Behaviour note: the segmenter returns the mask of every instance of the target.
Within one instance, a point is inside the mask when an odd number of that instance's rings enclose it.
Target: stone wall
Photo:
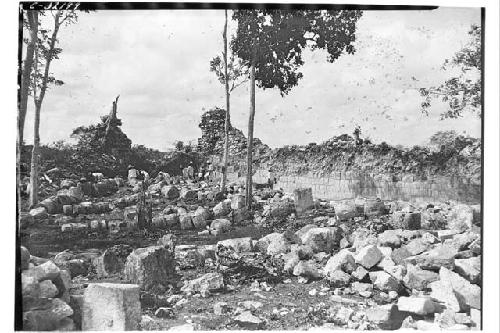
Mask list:
[[[415,179],[413,175],[408,175],[398,179],[391,175],[378,175],[362,174],[351,172],[337,172],[328,176],[316,174],[298,175],[291,174],[278,176],[274,189],[282,188],[287,193],[293,193],[293,189],[311,187],[314,198],[329,200],[351,199],[357,197],[376,197],[386,200],[395,200],[441,202],[451,200],[465,203],[478,204],[481,199],[481,185],[473,182],[469,179],[464,178],[440,176],[432,179],[420,180]]]

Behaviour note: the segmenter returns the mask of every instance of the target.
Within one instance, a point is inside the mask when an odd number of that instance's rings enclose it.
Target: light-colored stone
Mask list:
[[[194,228],[194,225],[192,221],[192,216],[188,214],[183,214],[179,216],[179,218],[180,226],[182,230],[190,230]]]
[[[353,251],[352,252],[347,249],[343,249],[331,257],[328,261],[323,269],[325,276],[328,276],[334,272],[338,270],[345,271],[343,272],[349,273],[353,272],[356,268],[356,264]]]
[[[410,289],[420,290],[421,291],[427,289],[432,282],[439,280],[439,274],[431,271],[421,269],[411,265],[407,265],[407,274],[405,275],[403,280],[406,287]]]
[[[444,281],[437,280],[428,284],[432,291],[430,297],[438,301],[444,305],[448,309],[450,309],[456,312],[462,311],[466,309],[466,306],[463,300],[458,298],[453,289],[451,285],[443,282]]]
[[[455,271],[470,282],[476,284],[480,283],[481,275],[481,258],[480,256],[474,257],[467,259],[455,259]]]
[[[382,261],[383,256],[382,252],[376,247],[378,246],[370,245],[361,249],[355,257],[356,262],[360,264],[366,268],[369,269],[377,264],[381,259]]]
[[[321,277],[320,273],[317,268],[314,262],[312,261],[305,261],[301,260],[295,266],[293,270],[293,275],[297,276],[301,276],[307,278],[317,278]]]
[[[58,290],[56,286],[49,280],[45,280],[39,283],[40,289],[40,297],[43,298],[53,298],[58,294]]]
[[[401,245],[401,241],[396,231],[392,230],[387,230],[378,235],[378,244],[381,246],[393,248],[399,247]]]
[[[473,224],[474,215],[473,210],[469,205],[461,204],[453,206],[448,217],[448,227],[453,230],[463,231],[471,228]]]
[[[82,316],[82,330],[97,330],[102,331],[119,330],[123,331],[134,330],[138,330],[141,317],[141,310],[139,298],[139,286],[132,284],[95,283],[88,286],[84,293]]]
[[[255,316],[249,311],[245,311],[240,314],[234,318],[234,321],[241,327],[251,329],[260,329],[263,327],[264,323],[262,320]]]
[[[424,316],[440,311],[440,307],[436,304],[428,297],[400,297],[397,304],[399,311],[404,311]]]
[[[400,289],[400,284],[398,280],[386,272],[384,271],[377,271],[373,272],[370,272],[369,275],[372,282],[375,288],[381,291],[383,291],[387,292],[392,290],[397,291],[401,290]]]
[[[193,225],[194,225],[196,229],[204,229],[207,224],[207,220],[209,219],[210,215],[209,211],[206,208],[199,206],[195,212],[193,214],[192,219]]]
[[[342,238],[341,229],[334,227],[322,227],[320,228],[312,228],[307,231],[302,235],[301,240],[302,244],[311,246],[312,249],[316,252],[324,252],[329,253],[335,248],[339,246],[340,239]]]
[[[203,296],[207,296],[211,291],[215,291],[224,288],[223,276],[219,273],[208,273],[193,280],[187,281],[185,285],[183,286],[181,290],[186,293],[194,294],[195,293],[199,293]]]
[[[479,286],[472,284],[468,281],[456,273],[453,272],[445,267],[441,267],[440,272],[439,270],[440,279],[443,283],[451,285],[452,289],[457,295],[457,297],[461,298],[466,306],[472,308],[481,310],[481,289]]]
[[[257,246],[260,248],[266,250],[263,252],[269,255],[274,255],[288,252],[290,248],[290,244],[283,234],[279,233],[272,233],[263,237],[258,241]]]

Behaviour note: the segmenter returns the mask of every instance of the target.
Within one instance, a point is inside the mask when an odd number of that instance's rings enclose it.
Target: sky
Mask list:
[[[41,142],[46,144],[59,140],[71,141],[70,136],[73,128],[98,122],[99,117],[109,113],[113,100],[119,94],[118,117],[123,121],[122,129],[134,143],[161,150],[171,149],[176,140],[187,142],[195,140],[202,135],[198,125],[202,113],[212,108],[225,106],[225,88],[209,70],[209,60],[221,53],[224,12],[215,10],[170,10],[112,11],[105,10],[80,14],[77,24],[61,27],[59,38],[62,54],[51,64],[51,72],[66,84],[49,89],[42,106],[40,132]],[[448,7],[430,11],[365,11],[357,26],[356,35],[356,54],[343,55],[333,63],[327,63],[325,51],[304,51],[303,79],[283,98],[277,90],[256,88],[255,136],[271,147],[324,141],[335,135],[352,132],[356,125],[361,126],[362,136],[378,142],[407,146],[426,143],[430,136],[440,130],[452,130],[476,137],[481,137],[481,123],[477,116],[467,112],[459,119],[439,120],[439,114],[445,110],[446,105],[436,100],[427,117],[420,112],[421,98],[416,88],[440,84],[452,75],[454,71],[442,71],[441,64],[468,42],[467,32],[472,24],[480,24],[480,9]],[[231,122],[246,134],[249,110],[249,87],[245,83],[231,94]],[[25,140],[28,145],[33,141],[33,104],[30,99],[25,128]],[[230,31],[234,31],[234,22],[230,23]]]

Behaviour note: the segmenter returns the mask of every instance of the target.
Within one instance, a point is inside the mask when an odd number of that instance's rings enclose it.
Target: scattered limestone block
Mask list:
[[[301,214],[305,211],[309,209],[314,206],[314,203],[312,193],[312,188],[297,188],[299,189],[294,189],[293,194],[295,207],[297,214]]]
[[[407,273],[404,278],[403,281],[406,287],[410,289],[421,290],[421,291],[427,289],[432,282],[439,280],[439,274],[435,272],[420,269],[411,265],[407,265]]]
[[[251,252],[253,249],[252,241],[251,237],[243,237],[245,238],[240,238],[228,239],[221,241],[220,240],[217,244],[217,248],[221,245],[228,248],[232,249],[234,252],[238,253],[247,252]]]
[[[133,251],[127,258],[124,271],[126,279],[138,285],[143,289],[148,289],[153,287],[158,284],[168,287],[169,283],[174,284],[177,279],[177,276],[175,272],[175,260],[173,252],[161,246],[152,246],[145,248],[139,248]]]
[[[215,291],[220,290],[224,287],[224,283],[222,274],[218,273],[208,273],[196,279],[188,281],[182,288],[181,290],[186,293],[192,293],[190,294],[199,293],[205,297],[209,295],[211,291]]]
[[[216,232],[217,234],[221,234],[226,232],[230,230],[231,228],[231,222],[227,219],[217,219],[213,221],[212,221],[210,226],[210,230],[211,228],[212,232]]]
[[[404,311],[424,316],[440,311],[440,307],[436,304],[428,297],[400,297],[397,304],[399,311]]]
[[[317,278],[321,277],[320,273],[316,267],[314,261],[299,261],[293,270],[293,275],[298,276],[300,276],[308,278]]]
[[[37,280],[34,276],[28,276],[28,275],[24,273],[23,272],[21,276],[22,292],[22,296],[25,297],[29,297],[38,298],[40,295],[40,286]]]
[[[21,270],[25,270],[29,268],[30,253],[29,252],[24,246],[20,246],[20,257],[21,265],[20,263],[21,269]]]
[[[473,209],[468,205],[463,204],[459,204],[453,206],[449,215],[448,220],[448,227],[453,230],[464,231],[469,229],[473,226],[474,214]]]
[[[178,198],[180,194],[178,188],[172,185],[173,186],[164,186],[161,188],[161,192],[164,197],[170,200],[173,200]]]
[[[290,249],[290,245],[288,241],[284,235],[280,233],[272,233],[263,237],[258,241],[257,246],[263,253],[267,253],[269,255],[274,255],[288,252]]]
[[[231,199],[231,203],[230,207],[232,210],[236,210],[241,209],[245,207],[245,198],[243,195],[237,194],[235,195],[233,195]]]
[[[436,247],[428,251],[423,253],[416,256],[407,257],[404,261],[411,264],[419,266],[423,269],[434,270],[438,270],[442,267],[453,269],[454,265],[454,258],[458,251],[454,248],[447,245],[442,245],[440,244]]]
[[[327,262],[323,270],[324,274],[327,276],[338,270],[341,270],[347,273],[351,273],[356,269],[356,265],[354,255],[355,254],[347,249],[343,249],[331,257]]]
[[[382,261],[383,256],[382,252],[376,247],[378,246],[370,245],[361,249],[355,257],[356,262],[360,264],[366,268],[369,269],[377,264],[381,259]]]
[[[432,291],[430,297],[438,301],[444,305],[448,309],[450,309],[456,312],[463,311],[467,308],[463,300],[458,297],[455,293],[451,285],[443,282],[443,281],[438,280],[428,284]]]
[[[67,327],[69,316],[73,315],[73,311],[70,306],[58,298],[52,298],[47,306],[42,309],[33,310],[27,311],[23,313],[23,330],[34,331],[38,331],[61,330]]]
[[[481,258],[480,256],[474,257],[467,259],[455,259],[455,271],[470,282],[476,284],[480,283],[481,275]]]
[[[333,205],[336,216],[340,221],[344,221],[359,216],[359,213],[354,202],[352,201],[340,201],[336,202],[333,202]]]
[[[50,260],[40,265],[36,266],[24,271],[23,274],[26,274],[27,276],[31,276],[33,277],[39,282],[46,280],[52,280],[58,277],[60,273],[60,269]]]
[[[194,213],[192,217],[192,222],[196,229],[202,229],[206,227],[207,221],[210,217],[210,215],[209,210],[203,207],[199,206]]]
[[[340,228],[335,227],[323,227],[319,228],[312,228],[308,230],[301,236],[301,240],[302,244],[311,246],[314,252],[324,252],[328,253],[339,246],[339,243],[342,237],[342,233]]]
[[[194,225],[192,221],[192,216],[188,214],[183,214],[179,216],[179,218],[180,226],[182,230],[190,230],[194,228]]]
[[[255,316],[249,311],[245,311],[240,314],[234,318],[234,321],[241,327],[249,329],[260,329],[264,326],[264,321]]]
[[[217,218],[228,215],[230,213],[231,209],[231,201],[222,201],[217,204],[217,205],[213,207],[213,213],[216,218]]]
[[[45,280],[39,283],[40,289],[40,296],[38,297],[45,298],[51,298],[55,297],[58,293],[58,290],[56,286],[49,280]]]
[[[384,271],[374,271],[376,272],[371,272],[369,273],[370,279],[376,289],[387,292],[392,290],[393,291],[399,291],[400,287],[400,285],[399,281],[388,273]]]
[[[479,286],[472,284],[468,281],[456,273],[453,272],[445,267],[441,267],[440,272],[439,270],[440,280],[445,284],[449,284],[452,288],[459,298],[461,298],[466,306],[472,308],[480,310],[481,308],[481,289]]]
[[[35,219],[33,220],[42,220],[48,218],[48,216],[47,209],[44,207],[38,207],[30,210],[29,214]]]
[[[139,286],[134,284],[93,283],[89,285],[84,293],[82,316],[82,330],[94,330],[103,331],[118,330],[122,331],[131,330],[138,330],[141,317],[141,312],[139,296]]]
[[[384,247],[386,246],[392,248],[396,248],[401,246],[401,240],[399,236],[395,230],[387,230],[382,233],[378,235],[378,241],[379,245]]]

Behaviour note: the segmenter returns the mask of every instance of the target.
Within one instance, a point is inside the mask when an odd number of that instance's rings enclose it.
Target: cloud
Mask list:
[[[124,131],[134,143],[160,149],[168,148],[176,140],[194,140],[201,135],[198,125],[203,110],[225,105],[223,87],[209,70],[209,60],[221,52],[222,42],[223,11],[208,10],[186,11],[108,11],[104,10],[81,15],[78,23],[61,30],[60,41],[63,52],[59,60],[54,61],[51,70],[65,85],[49,89],[42,108],[41,121],[41,140],[45,143],[68,138],[73,128],[94,123],[110,110],[112,101],[120,93],[118,116],[122,119]],[[420,86],[438,84],[451,74],[440,70],[443,61],[453,55],[467,40],[467,32],[471,24],[480,22],[480,10],[467,8],[441,8],[432,11],[366,11],[358,24],[355,55],[342,55],[335,63],[327,63],[325,51],[304,52],[305,65],[300,69],[305,76],[287,96],[281,97],[278,91],[257,89],[256,99],[255,136],[274,147],[289,144],[306,144],[313,141],[321,142],[335,135],[352,132],[354,126],[360,125],[364,134],[375,140],[410,146],[424,141],[439,129],[454,129],[480,136],[480,119],[467,113],[459,120],[438,121],[438,114],[445,109],[443,103],[436,102],[429,118],[420,113],[421,98],[416,89]],[[248,85],[243,85],[231,95],[232,123],[246,133],[249,107]],[[31,101],[25,129],[26,142],[32,142],[33,110]]]

